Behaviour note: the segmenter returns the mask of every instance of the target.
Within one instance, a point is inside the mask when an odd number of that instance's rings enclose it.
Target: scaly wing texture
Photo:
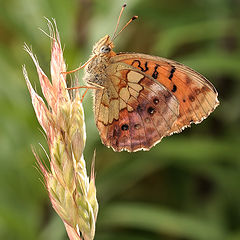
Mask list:
[[[116,151],[126,150],[131,152],[141,150],[148,150],[165,136],[181,131],[184,127],[189,126],[191,122],[198,123],[208,116],[218,104],[216,91],[212,85],[202,76],[189,68],[175,62],[166,59],[140,54],[121,54],[112,58],[112,62],[107,69],[107,73],[109,77],[105,90],[96,90],[95,95],[95,119],[102,141],[106,146],[111,147]]]
[[[125,62],[125,63],[135,67],[149,76],[153,81],[158,82],[167,88],[177,99],[180,105],[178,120],[172,130],[174,132],[178,131],[185,127],[189,126],[191,122],[199,123],[209,115],[218,105],[217,92],[213,85],[202,75],[190,68],[174,61],[163,58],[151,56],[143,54],[120,54],[113,59],[114,62]]]

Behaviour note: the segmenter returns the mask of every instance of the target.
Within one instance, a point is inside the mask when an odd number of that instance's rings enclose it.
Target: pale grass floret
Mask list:
[[[48,106],[48,108],[43,100],[36,92],[33,88],[28,78],[27,72],[25,67],[23,67],[23,73],[31,96],[32,102],[37,118],[47,137],[50,156],[50,170],[47,169],[39,159],[36,153],[34,153],[45,179],[44,179],[49,195],[53,207],[64,222],[68,235],[71,240],[90,240],[94,238],[95,230],[95,224],[98,211],[98,205],[96,195],[94,167],[92,167],[90,179],[87,175],[85,161],[83,155],[83,151],[86,139],[86,135],[83,110],[79,94],[72,98],[66,89],[66,75],[61,73],[66,71],[66,66],[63,57],[63,53],[61,47],[59,34],[56,27],[54,28],[50,21],[48,21],[52,45],[51,54],[51,82],[42,70],[36,58],[29,47],[25,44],[25,49],[32,58],[35,64],[38,74],[42,91]]]

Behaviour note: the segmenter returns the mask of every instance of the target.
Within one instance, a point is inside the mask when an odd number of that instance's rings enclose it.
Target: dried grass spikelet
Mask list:
[[[95,225],[98,209],[98,205],[96,197],[96,193],[94,171],[92,167],[90,179],[88,178],[83,154],[83,150],[85,145],[86,136],[83,109],[78,92],[73,100],[66,89],[66,82],[65,75],[60,73],[66,71],[66,66],[63,57],[63,53],[61,47],[59,34],[55,23],[55,28],[49,20],[48,22],[52,44],[51,55],[51,75],[52,81],[51,83],[40,67],[38,61],[26,44],[25,49],[33,59],[37,70],[43,94],[49,107],[46,106],[43,100],[34,90],[28,78],[27,72],[25,67],[23,67],[23,73],[31,96],[32,102],[37,118],[47,137],[50,155],[50,170],[47,169],[39,159],[36,153],[34,153],[45,179],[45,183],[47,188],[52,205],[55,210],[64,222],[68,235],[71,240],[90,240],[94,238],[95,230]]]

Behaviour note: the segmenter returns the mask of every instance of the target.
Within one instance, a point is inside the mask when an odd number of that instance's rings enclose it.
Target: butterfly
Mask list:
[[[93,88],[95,121],[101,137],[102,143],[118,152],[125,150],[130,152],[134,152],[140,150],[149,150],[166,136],[181,132],[184,128],[189,127],[191,123],[199,123],[209,115],[219,104],[217,97],[218,94],[214,86],[202,75],[190,68],[178,62],[160,57],[137,53],[115,53],[113,50],[114,46],[113,41],[120,32],[133,20],[138,16],[134,16],[122,29],[117,35],[115,35],[121,15],[126,4],[124,4],[120,13],[114,35],[112,40],[108,34],[102,38],[94,45],[91,58],[84,65],[72,72],[84,67],[85,71],[83,79],[87,84],[89,88]]]

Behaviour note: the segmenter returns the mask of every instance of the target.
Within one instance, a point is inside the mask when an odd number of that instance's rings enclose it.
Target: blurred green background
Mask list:
[[[117,51],[139,52],[166,57],[182,62],[203,74],[217,87],[221,104],[201,125],[195,125],[180,134],[166,138],[149,152],[127,153],[116,153],[102,145],[93,118],[91,93],[84,98],[87,129],[87,141],[84,158],[90,163],[95,147],[97,151],[96,166],[96,175],[97,193],[100,206],[96,235],[97,240],[137,239],[189,240],[240,240],[240,78],[240,0],[129,0],[121,21],[124,23],[136,14],[140,18],[130,25],[115,41]],[[42,157],[46,159],[38,143],[42,144],[46,147],[45,139],[37,122],[22,73],[21,66],[25,64],[32,82],[40,92],[37,74],[31,59],[23,49],[24,42],[32,46],[44,71],[49,75],[50,41],[38,28],[47,29],[45,17],[56,19],[64,48],[64,55],[69,69],[75,68],[88,59],[92,46],[98,39],[106,34],[112,34],[123,2],[115,0],[10,0],[0,2],[0,104],[1,108],[0,119],[0,239],[11,240],[54,240],[67,239],[63,224],[51,207],[46,190],[40,180],[40,174],[35,168],[35,161],[30,146],[34,146]]]

